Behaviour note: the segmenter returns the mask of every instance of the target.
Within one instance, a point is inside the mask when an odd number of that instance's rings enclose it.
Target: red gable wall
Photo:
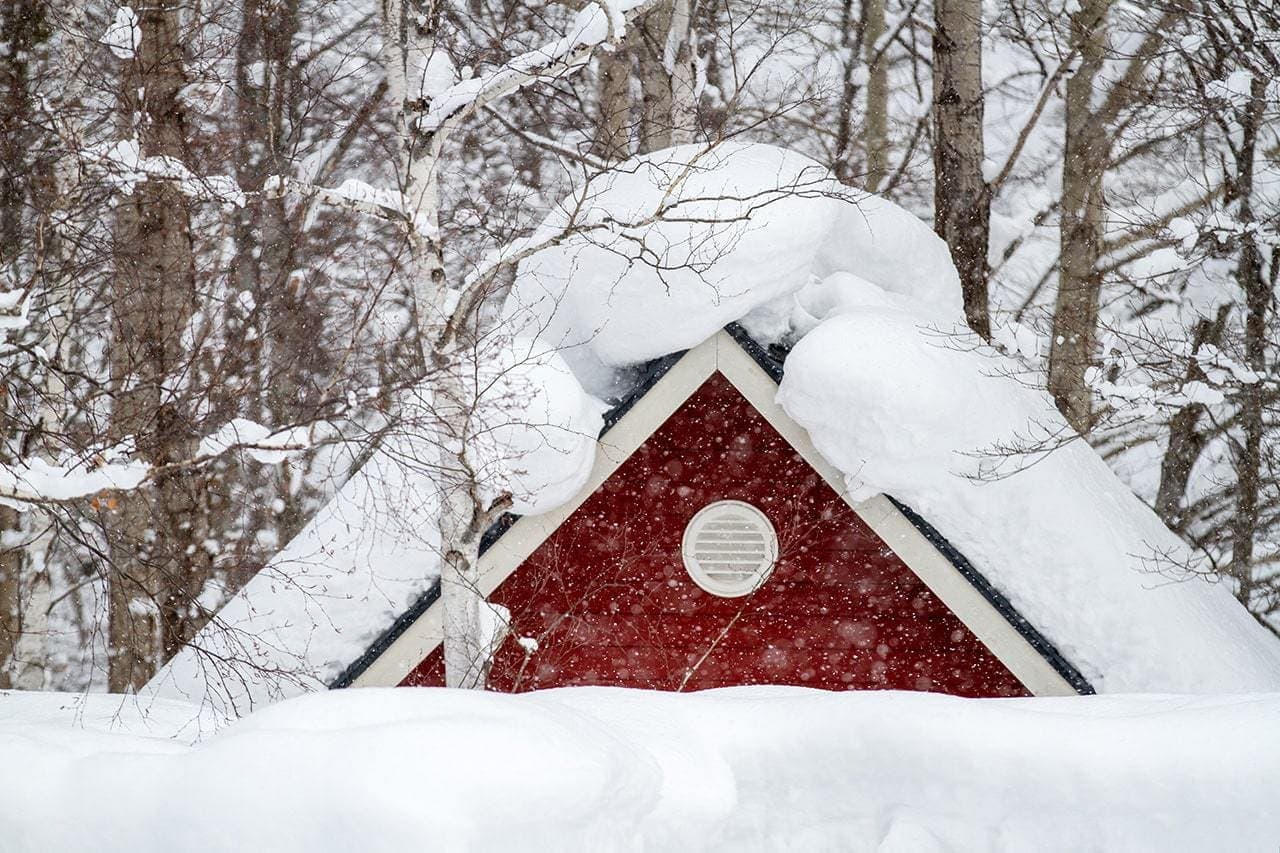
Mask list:
[[[727,381],[717,372],[490,596],[511,611],[514,634],[539,641],[531,655],[510,637],[496,656],[490,680],[492,690],[515,691],[570,685],[608,685],[677,690],[749,684],[786,684],[825,688],[929,690],[967,696],[1021,696],[1029,693]],[[701,590],[686,573],[679,553],[686,522],[704,505],[721,499],[747,500],[769,516],[779,536],[779,560],[771,577],[755,592],[742,598],[719,598]],[[439,648],[404,679],[404,685],[440,685],[444,680]]]

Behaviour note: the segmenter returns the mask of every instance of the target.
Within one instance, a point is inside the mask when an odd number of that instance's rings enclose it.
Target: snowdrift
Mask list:
[[[5,767],[0,813],[6,850],[243,851],[407,850],[532,851],[712,850],[973,851],[995,850],[1272,851],[1280,832],[1273,796],[1280,779],[1280,694],[1227,697],[1104,697],[1016,700],[968,700],[912,693],[841,693],[755,686],[684,695],[585,687],[519,695],[425,689],[340,690],[276,704],[193,746],[161,738],[80,728],[71,720],[10,713],[30,697],[0,693],[0,760]]]
[[[559,350],[588,390],[601,395],[615,389],[613,370],[695,346],[724,326],[752,315],[751,330],[768,336],[785,332],[794,292],[837,271],[855,272],[889,293],[907,294],[963,322],[959,282],[945,244],[921,221],[891,201],[838,184],[825,167],[808,157],[773,146],[730,141],[711,146],[685,145],[643,155],[597,175],[563,199],[532,236],[513,248],[545,247],[522,262],[505,310],[510,321]]]

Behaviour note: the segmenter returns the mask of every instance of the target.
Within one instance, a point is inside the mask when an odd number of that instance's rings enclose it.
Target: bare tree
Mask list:
[[[7,3],[0,10],[0,40],[7,46],[0,60],[0,160],[5,165],[0,174],[0,273],[6,277],[5,296],[21,295],[18,258],[22,246],[28,242],[27,214],[29,203],[30,152],[33,135],[29,120],[33,109],[33,65],[36,48],[49,36],[45,5],[40,0]],[[20,515],[14,508],[0,505],[0,687],[10,687],[18,681],[19,645],[29,621],[33,578],[24,569],[24,553],[19,544],[24,529]],[[11,394],[6,394],[0,404],[0,416],[5,422],[4,437],[12,436],[15,431],[10,425]],[[10,449],[0,444],[0,462],[12,461]]]

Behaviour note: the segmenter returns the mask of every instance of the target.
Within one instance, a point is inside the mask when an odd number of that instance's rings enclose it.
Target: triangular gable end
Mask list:
[[[770,359],[739,329],[731,327],[683,354],[626,408],[598,442],[595,464],[586,484],[573,499],[549,513],[519,518],[484,550],[479,563],[482,593],[489,595],[520,566],[717,371],[721,374],[864,522],[1030,693],[1038,696],[1092,693],[1090,685],[957,551],[919,516],[883,494],[857,504],[850,500],[843,476],[817,452],[804,429],[787,415],[775,401],[778,383]],[[440,645],[443,630],[437,584],[331,686],[388,686],[398,684]]]

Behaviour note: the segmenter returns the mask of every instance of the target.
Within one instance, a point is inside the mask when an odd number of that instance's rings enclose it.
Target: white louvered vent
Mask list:
[[[741,501],[725,500],[709,504],[696,513],[687,526],[682,541],[683,562],[692,579],[705,591],[721,597],[739,597],[750,593],[762,585],[771,572],[777,559],[778,545],[776,533],[769,519],[757,508]]]

